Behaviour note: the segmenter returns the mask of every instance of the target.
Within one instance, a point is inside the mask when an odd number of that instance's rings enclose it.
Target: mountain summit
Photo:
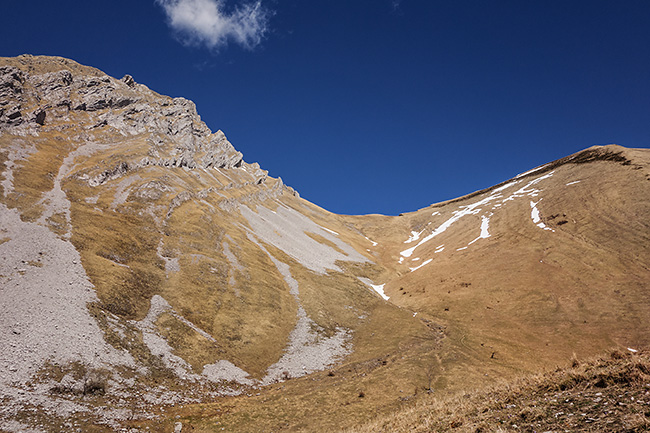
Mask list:
[[[192,101],[159,95],[127,75],[119,80],[65,58],[26,56],[0,59],[0,279],[0,429],[4,431],[186,431],[329,430],[346,427],[417,400],[426,391],[444,393],[550,367],[576,356],[592,356],[612,347],[641,348],[648,344],[650,257],[650,151],[616,146],[594,147],[534,169],[488,189],[396,217],[335,215],[301,198],[296,191],[244,159],[220,131],[214,133],[202,122]]]

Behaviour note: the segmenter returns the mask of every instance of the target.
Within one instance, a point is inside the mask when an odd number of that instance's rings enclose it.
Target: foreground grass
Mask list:
[[[650,431],[650,356],[648,352],[634,354],[617,350],[604,357],[587,361],[573,360],[570,367],[530,377],[478,391],[440,399],[433,395],[422,399],[415,405],[388,416],[383,416],[369,423],[347,431],[347,433],[384,432],[512,432],[516,431],[537,432],[629,432]]]

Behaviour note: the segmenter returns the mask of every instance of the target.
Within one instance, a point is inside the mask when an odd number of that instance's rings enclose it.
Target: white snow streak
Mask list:
[[[534,223],[539,227],[545,230],[549,230],[553,232],[556,231],[548,227],[542,222],[541,223],[541,219],[539,215],[539,211],[536,206],[539,202],[540,201],[536,202],[530,201],[531,211],[531,217]]]
[[[327,231],[337,236],[338,236],[340,235],[336,232],[327,228],[321,226],[321,228],[322,228]]]
[[[377,242],[373,241],[367,237],[365,235],[364,238],[373,244],[371,245],[373,246],[377,246]]]
[[[492,191],[492,194],[502,191],[510,187],[511,186],[515,185],[519,182],[518,181],[514,181],[507,184],[497,188]]]
[[[413,272],[432,262],[432,259],[429,259],[427,260],[418,266],[414,268],[410,268],[410,272]]]
[[[540,170],[549,165],[547,164],[544,165],[520,174],[515,177],[515,178],[519,178],[535,172]]]
[[[482,210],[479,207],[495,199],[500,197],[500,195],[491,195],[477,202],[464,206],[460,206],[459,210],[452,212],[452,217],[450,218],[423,239],[415,246],[401,252],[400,254],[405,257],[410,257],[415,249],[421,245],[427,242],[436,236],[444,232],[455,222],[467,215],[473,215],[478,213]]]
[[[409,258],[417,248],[440,234],[445,232],[451,225],[465,216],[479,214],[482,210],[483,206],[493,201],[499,201],[492,206],[492,210],[503,206],[508,202],[524,196],[533,197],[538,197],[541,190],[534,187],[540,182],[553,176],[554,171],[552,171],[526,183],[526,184],[505,198],[502,194],[503,191],[523,181],[515,180],[492,190],[490,195],[474,203],[464,206],[460,206],[458,210],[452,212],[452,216],[423,238],[419,238],[425,230],[418,232],[412,231],[409,239],[403,243],[410,243],[419,239],[419,241],[416,245],[401,252],[401,257],[399,263],[403,263],[403,258]],[[489,230],[489,216],[482,215],[481,232],[479,236],[468,244],[468,246],[480,239],[484,239],[490,237]],[[518,178],[542,169],[547,166],[545,165],[521,174],[516,177]],[[540,222],[535,222],[543,229],[554,231]],[[443,250],[438,247],[435,252],[437,253]],[[438,210],[431,215],[440,215]],[[459,251],[467,248],[466,247],[456,249]]]
[[[566,186],[568,186],[576,184],[581,182],[579,179],[578,181],[574,181],[566,184]]]
[[[489,237],[490,237],[489,230],[488,232],[489,226],[489,218],[485,216],[482,216],[481,231],[480,235],[475,239],[468,244],[469,246],[480,239],[485,239]]]

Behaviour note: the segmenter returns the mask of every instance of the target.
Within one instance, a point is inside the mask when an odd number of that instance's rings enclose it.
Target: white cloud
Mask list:
[[[156,0],[166,13],[170,25],[184,43],[193,44],[203,44],[211,49],[218,49],[233,41],[245,47],[251,49],[260,43],[267,30],[269,11],[262,7],[261,1],[241,5],[228,13],[224,11],[224,0]]]

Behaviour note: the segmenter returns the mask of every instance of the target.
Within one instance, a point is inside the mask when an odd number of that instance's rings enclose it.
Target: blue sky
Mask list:
[[[0,57],[25,53],[63,56],[96,67],[117,78],[127,73],[159,93],[192,99],[209,128],[222,130],[248,162],[256,162],[298,190],[305,198],[329,210],[349,214],[374,213],[399,214],[496,184],[521,172],[596,144],[616,143],[629,147],[650,147],[650,1],[482,0],[262,0],[258,2],[227,0],[174,0],[50,1],[36,0],[3,4],[0,29]]]

